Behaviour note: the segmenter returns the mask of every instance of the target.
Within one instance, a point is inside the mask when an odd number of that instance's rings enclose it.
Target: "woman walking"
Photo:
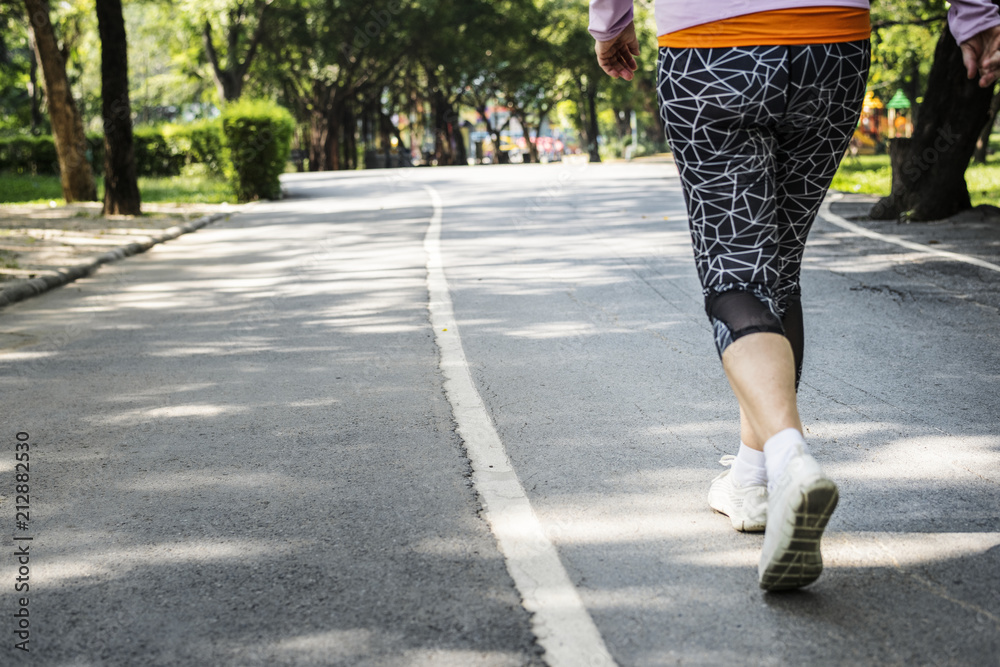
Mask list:
[[[774,591],[799,588],[814,582],[822,570],[820,539],[838,500],[838,490],[808,451],[796,403],[796,391],[802,368],[804,340],[799,276],[806,238],[856,126],[865,92],[870,54],[869,0],[704,0],[698,3],[656,0],[660,113],[683,184],[696,265],[719,357],[740,406],[740,444],[736,455],[722,458],[731,467],[710,483],[709,506],[728,517],[736,530],[766,532],[758,570],[761,589]],[[953,0],[948,22],[962,48],[969,77],[979,76],[981,86],[992,85],[1000,73],[1000,15],[990,0]],[[599,63],[609,76],[632,80],[639,49],[632,22],[633,0],[590,0],[590,24]]]

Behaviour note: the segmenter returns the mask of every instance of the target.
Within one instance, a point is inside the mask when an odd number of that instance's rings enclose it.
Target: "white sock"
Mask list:
[[[730,473],[734,482],[739,487],[744,487],[750,485],[763,485],[767,483],[767,475],[764,452],[753,449],[741,442],[738,453],[733,463]]]
[[[808,447],[801,432],[793,428],[789,428],[779,432],[766,441],[764,446],[765,462],[767,473],[769,492],[773,489],[789,460],[798,453],[808,453]]]

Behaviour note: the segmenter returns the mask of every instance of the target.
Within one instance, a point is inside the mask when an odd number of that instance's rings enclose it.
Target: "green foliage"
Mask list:
[[[184,162],[184,157],[173,152],[162,131],[158,128],[135,128],[133,132],[134,150],[138,176],[174,176],[179,174]]]
[[[221,133],[221,124],[217,121],[197,121],[186,125],[172,125],[161,128],[135,128],[134,133],[134,147],[138,176],[178,176],[185,165],[204,164],[210,174],[221,178],[225,169]],[[56,150],[51,136],[31,137],[27,135],[0,139],[0,172],[36,175],[59,174]],[[97,175],[104,172],[104,136],[100,133],[87,133],[87,157]]]
[[[0,172],[8,172],[14,174],[59,174],[58,160],[54,143],[52,137],[48,136],[39,137],[21,136],[5,139],[0,139]]]
[[[224,152],[221,120],[199,120],[185,124],[170,124],[163,126],[162,131],[165,139],[173,154],[182,158],[184,165],[203,164],[212,175],[221,176],[225,173],[226,160]]]
[[[271,102],[242,100],[226,107],[222,115],[223,136],[229,163],[227,171],[238,200],[242,202],[263,198],[280,199],[281,191],[279,177],[284,171],[290,152],[290,143],[294,127],[294,120],[287,110]]]

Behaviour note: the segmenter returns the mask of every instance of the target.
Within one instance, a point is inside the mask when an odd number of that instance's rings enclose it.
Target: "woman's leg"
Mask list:
[[[796,387],[801,370],[803,335],[799,278],[806,237],[852,135],[864,95],[869,58],[867,41],[835,44],[789,47],[788,106],[777,128],[776,214],[780,231],[778,256],[780,277],[777,295],[795,361],[783,365],[786,380],[794,376]],[[769,483],[768,524],[759,565],[760,587],[770,590],[795,589],[812,583],[823,571],[820,540],[839,497],[836,485],[824,475],[817,462],[809,455],[799,425],[796,430],[778,431],[765,442],[765,457]],[[772,420],[759,428],[772,429],[778,426]],[[788,383],[776,395],[789,396]]]
[[[798,302],[798,276],[806,235],[845,146],[838,149],[839,135],[850,136],[864,88],[868,43],[809,47],[737,47],[726,49],[661,49],[660,70],[661,115],[682,177],[696,260],[720,357],[741,407],[741,429],[751,445],[763,445],[769,488],[767,530],[759,568],[761,587],[774,590],[800,587],[812,582],[823,569],[818,542],[837,500],[837,489],[807,452],[794,397],[802,356],[801,313]],[[723,480],[722,475],[713,482],[712,493]]]
[[[787,348],[774,291],[778,284],[779,233],[774,208],[775,139],[772,128],[784,107],[786,49],[782,47],[751,47],[724,49],[661,49],[660,74],[661,112],[683,184],[697,269],[701,280],[718,351],[733,379],[741,405],[741,445],[730,470],[721,474],[710,484],[709,505],[729,517],[737,530],[758,531],[765,528],[767,503],[764,443],[759,422],[780,411],[762,405],[774,394],[773,388],[756,380],[757,368],[753,361],[758,346]],[[750,356],[736,354],[731,365],[729,351],[751,350]]]

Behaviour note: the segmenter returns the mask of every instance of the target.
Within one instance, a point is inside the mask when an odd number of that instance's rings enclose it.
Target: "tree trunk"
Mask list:
[[[267,1],[258,1],[251,4],[240,4],[230,11],[226,37],[228,48],[225,68],[221,63],[220,58],[215,46],[211,23],[207,20],[203,26],[203,41],[206,53],[220,97],[223,102],[236,100],[241,96],[247,74],[262,41],[266,25],[265,14],[271,3]],[[245,25],[244,21],[248,14],[258,13],[257,26],[250,38],[248,48],[241,59],[237,52]]]
[[[309,156],[309,171],[313,172],[326,170],[327,166],[325,148],[327,141],[328,126],[327,126],[325,114],[322,109],[313,106],[310,111],[310,135]]]
[[[140,215],[140,195],[137,183],[128,82],[127,49],[126,35],[121,0],[96,0],[96,7],[102,51],[101,71],[102,75],[102,101],[105,141],[105,171],[104,214]]]
[[[325,114],[326,132],[326,140],[324,146],[325,170],[335,171],[342,169],[341,150],[341,135],[343,116],[342,103],[337,101],[340,97],[334,92],[330,103]]]
[[[97,199],[96,187],[92,169],[86,158],[86,141],[82,119],[72,96],[65,68],[65,61],[59,49],[53,27],[50,20],[48,0],[25,0],[37,59],[41,66],[55,145],[58,157],[63,195],[67,202],[80,201],[93,201]]]
[[[973,156],[973,160],[978,163],[985,164],[989,151],[989,140],[994,128],[997,116],[1000,111],[1000,93],[997,93],[992,100],[989,112],[989,120],[984,126],[977,140],[975,150]]]
[[[535,141],[532,141],[531,132],[533,128],[528,124],[526,114],[518,118],[522,126],[528,150],[528,155],[527,162],[532,163],[540,163],[537,145],[540,129],[540,125],[534,129]]]
[[[457,120],[457,114],[455,114],[442,91],[438,89],[433,92],[432,102],[435,128],[435,158],[438,165],[450,165],[457,164],[456,147],[453,140],[452,127]]]
[[[453,113],[454,120],[448,124],[448,129],[453,149],[454,159],[454,164],[461,165],[468,165],[468,154],[464,139],[461,130],[457,113]]]
[[[354,111],[350,103],[344,105],[342,124],[344,133],[343,150],[343,168],[350,170],[357,169],[357,151],[356,128],[356,120],[354,115]]]
[[[587,105],[588,109],[588,145],[591,163],[597,163],[601,162],[598,143],[598,133],[599,135],[596,107],[596,100],[597,92],[595,87],[588,85],[586,92]]]
[[[242,91],[242,78],[237,80],[234,68],[225,68],[221,65],[219,57],[215,48],[210,21],[206,20],[203,27],[203,43],[220,99],[223,103],[238,99]],[[235,54],[229,54],[230,61],[236,58]],[[238,26],[231,26],[230,31],[238,30]]]
[[[986,122],[993,93],[991,88],[980,88],[976,80],[969,80],[966,76],[960,49],[946,26],[938,42],[923,102],[920,106],[915,129],[910,141],[895,140],[891,153],[893,164],[893,185],[891,194],[881,200],[871,209],[870,216],[875,219],[891,219],[906,216],[912,221],[941,220],[972,206],[964,176],[981,130]]]
[[[41,134],[41,126],[43,121],[41,113],[41,97],[39,89],[38,76],[38,61],[35,50],[33,35],[29,32],[28,38],[30,43],[29,90],[31,101],[31,109],[30,116],[31,120],[30,133],[34,136]]]

